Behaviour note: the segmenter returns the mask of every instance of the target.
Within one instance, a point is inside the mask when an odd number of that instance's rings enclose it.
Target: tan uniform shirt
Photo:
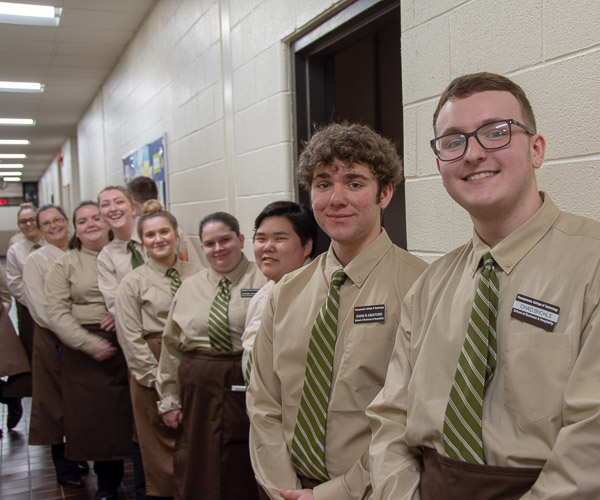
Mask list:
[[[114,303],[116,292],[119,284],[125,276],[132,270],[131,257],[131,253],[127,248],[128,241],[126,241],[115,238],[104,247],[98,256],[98,285],[104,299],[107,308],[113,315],[115,314]],[[148,258],[147,253],[136,233],[135,230],[131,238],[134,242],[136,248],[142,256],[145,263]]]
[[[13,244],[8,248],[6,258],[6,278],[10,293],[14,296],[16,301],[27,306],[25,294],[23,288],[23,271],[25,260],[33,250],[35,244],[25,238]],[[40,246],[44,245],[45,241],[42,237],[38,243]]]
[[[340,290],[337,337],[330,399],[328,408],[325,453],[327,471],[332,479],[316,487],[314,493],[316,499],[362,498],[369,492],[370,482],[367,464],[370,428],[364,411],[383,385],[400,317],[400,304],[413,283],[427,266],[424,262],[394,245],[384,231],[343,269],[348,275]],[[273,498],[280,498],[279,488],[301,489],[291,458],[291,448],[305,376],[308,347],[314,321],[327,298],[331,274],[342,267],[330,246],[329,251],[305,267],[283,277],[273,290],[265,310],[253,350],[253,365],[247,395],[248,412],[251,421],[250,448],[253,467],[259,482]],[[355,323],[356,307],[385,305],[385,317],[383,321]]]
[[[246,319],[245,328],[241,338],[242,343],[242,347],[244,351],[242,359],[242,372],[245,374],[249,354],[253,347],[255,338],[260,326],[263,312],[268,300],[269,295],[276,283],[272,280],[269,280],[256,294],[250,301],[248,308]]]
[[[7,312],[9,311],[12,303],[12,298],[9,289],[7,285],[6,279],[3,268],[0,265],[0,301],[4,306]]]
[[[219,288],[219,282],[224,276],[230,280],[230,299],[228,311],[229,330],[234,351],[241,349],[241,337],[244,327],[248,306],[252,295],[268,281],[254,262],[249,262],[242,254],[242,262],[230,273],[222,275],[211,268],[204,269],[187,280],[183,282],[172,303],[163,335],[163,342],[157,376],[158,391],[161,399],[158,407],[161,414],[181,407],[179,394],[178,369],[183,352],[211,348],[208,334],[208,321],[210,308]]]
[[[600,484],[593,458],[600,454],[600,290],[600,224],[592,220],[561,212],[546,195],[542,208],[528,221],[492,249],[500,291],[497,324],[497,368],[484,396],[483,429],[484,452],[487,464],[502,466],[544,467],[534,487],[522,498],[550,498],[555,499],[600,498]],[[420,447],[429,447],[444,455],[443,422],[449,395],[481,271],[477,269],[483,254],[490,250],[475,232],[472,242],[448,254],[431,265],[407,296],[403,305],[401,323],[385,386],[368,410],[373,432],[371,451],[371,469],[376,499],[418,498]],[[510,316],[518,294],[559,307],[558,321],[550,331]]]
[[[44,291],[45,279],[54,262],[66,252],[51,244],[46,244],[41,248],[31,253],[26,259],[23,272],[23,280],[26,303],[30,313],[36,323],[40,326],[48,329],[52,329],[45,310],[44,303],[45,296]]]
[[[115,318],[119,343],[125,355],[130,372],[139,383],[147,387],[154,388],[158,361],[150,349],[145,339],[149,335],[158,333],[162,334],[173,298],[170,288],[171,278],[165,274],[169,268],[150,258],[146,264],[135,269],[125,277],[118,287],[115,302],[116,314]],[[178,260],[173,267],[177,270],[182,281],[188,278],[200,270],[201,266]]]
[[[68,346],[74,349],[80,350],[91,356],[101,337],[91,333],[80,325],[98,324],[105,316],[106,309],[102,295],[99,290],[98,285],[97,258],[98,252],[83,248],[80,250],[72,249],[56,260],[46,278],[44,303],[51,330]]]

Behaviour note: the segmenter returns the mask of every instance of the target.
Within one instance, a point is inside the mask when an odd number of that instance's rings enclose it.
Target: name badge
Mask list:
[[[254,296],[259,290],[260,289],[241,289],[241,297],[244,298],[250,298]]]
[[[385,321],[385,303],[380,305],[374,305],[355,307],[354,310],[354,324],[377,322],[381,322]]]
[[[517,294],[516,298],[513,304],[513,308],[511,313],[511,317],[525,322],[535,326],[540,327],[547,331],[552,331],[559,320],[560,307],[520,294]]]

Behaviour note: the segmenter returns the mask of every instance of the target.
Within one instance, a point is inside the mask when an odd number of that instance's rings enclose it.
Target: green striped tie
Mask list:
[[[176,295],[175,294],[179,288],[182,282],[179,274],[177,270],[173,268],[171,268],[166,271],[166,276],[168,276],[171,280],[170,286],[170,290],[172,295]]]
[[[230,281],[226,278],[222,278],[219,283],[219,290],[214,299],[209,312],[208,329],[209,338],[212,350],[219,351],[231,351],[233,347],[230,336],[228,324],[228,308],[230,297],[230,293],[228,287]]]
[[[313,326],[309,343],[305,379],[292,444],[292,461],[296,469],[301,475],[321,481],[327,481],[329,477],[325,464],[325,441],[328,407],[330,392],[337,330],[339,297],[340,288],[346,279],[346,274],[342,269],[333,273],[326,302],[322,307]]]
[[[144,263],[143,258],[141,254],[137,249],[133,240],[128,241],[126,246],[128,251],[131,253],[131,258],[132,270],[138,267]]]
[[[449,457],[462,461],[483,464],[485,463],[482,435],[482,413],[484,390],[494,374],[496,363],[496,323],[498,311],[499,282],[494,268],[495,262],[490,252],[483,255],[483,267],[468,325],[465,341],[461,351],[446,411],[443,430],[445,450]]]
[[[244,376],[246,384],[247,385],[249,384],[251,371],[252,368],[253,358],[252,350],[250,350],[248,356]]]

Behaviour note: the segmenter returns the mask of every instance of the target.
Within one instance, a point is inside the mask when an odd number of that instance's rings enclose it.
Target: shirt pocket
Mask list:
[[[567,333],[543,332],[515,332],[507,334],[504,354],[506,361],[498,360],[503,366],[503,401],[505,405],[524,418],[532,422],[538,421],[561,412],[565,388],[568,380],[572,363],[572,334]]]

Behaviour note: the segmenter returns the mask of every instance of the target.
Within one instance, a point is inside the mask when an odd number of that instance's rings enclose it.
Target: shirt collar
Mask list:
[[[242,258],[240,262],[233,270],[228,273],[222,274],[216,271],[211,267],[209,267],[209,277],[212,282],[217,286],[220,281],[223,277],[227,278],[234,287],[243,276],[249,266],[249,262],[242,252]]]
[[[171,266],[167,266],[155,260],[151,257],[149,257],[146,263],[151,268],[155,271],[161,276],[165,276],[168,269],[173,268],[177,270],[180,275],[181,273],[181,267],[179,258],[176,259],[175,263]]]
[[[527,221],[497,244],[490,252],[497,264],[508,276],[520,261],[544,236],[552,227],[560,215],[560,210],[545,192],[539,192],[544,202],[539,210]],[[473,229],[473,250],[469,264],[475,275],[483,254],[491,250],[488,246]]]
[[[349,263],[344,267],[340,263],[336,255],[331,244],[326,257],[325,271],[327,280],[329,283],[332,273],[343,268],[347,276],[358,288],[361,288],[365,281],[376,266],[388,251],[392,248],[393,244],[386,232],[383,228],[380,235],[365,248]]]

